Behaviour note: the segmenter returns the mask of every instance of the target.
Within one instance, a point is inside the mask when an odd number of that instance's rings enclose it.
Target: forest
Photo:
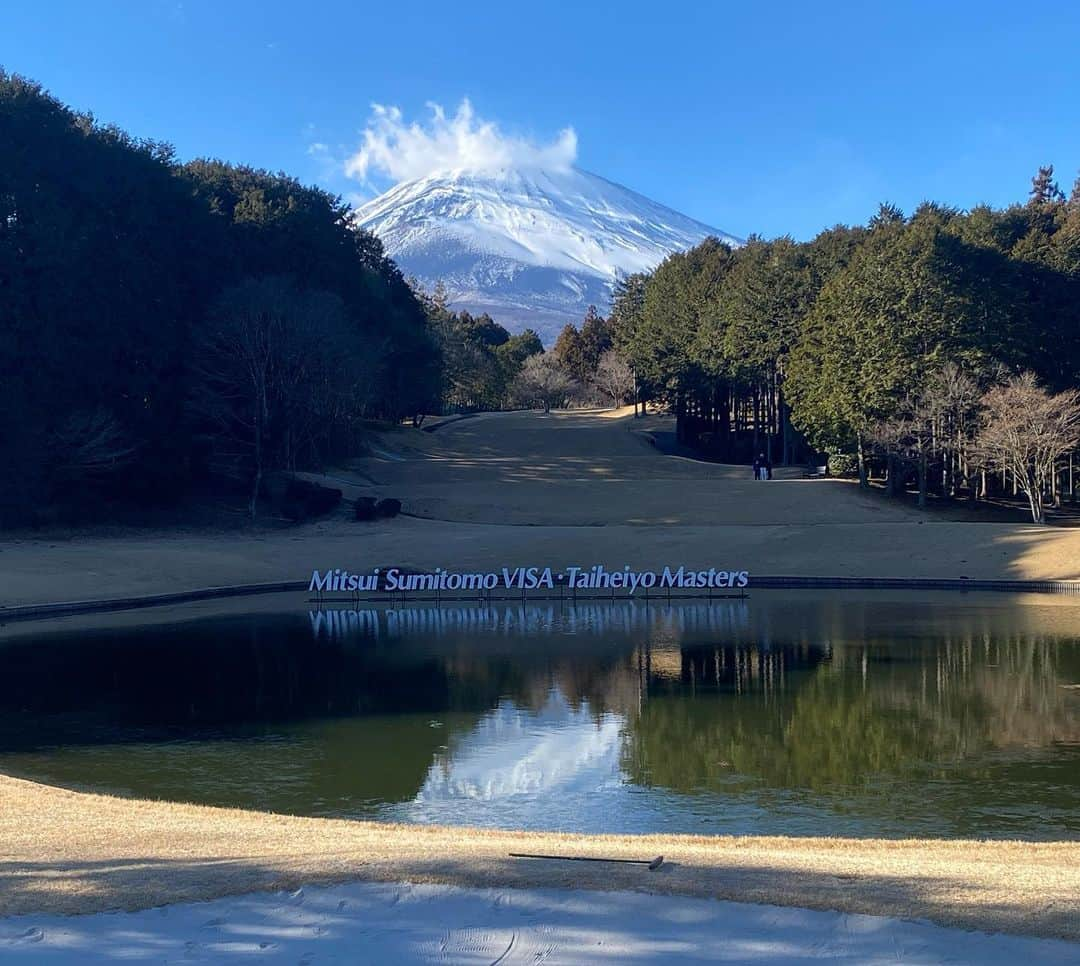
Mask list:
[[[1034,521],[1044,521],[1046,505],[1074,492],[1073,454],[1080,437],[1080,177],[1067,198],[1047,165],[1034,176],[1027,202],[999,210],[982,205],[965,212],[927,201],[909,216],[885,204],[864,227],[835,226],[803,244],[787,237],[770,240],[754,237],[737,250],[712,239],[665,260],[653,273],[620,279],[608,323],[615,349],[632,368],[639,398],[655,401],[676,413],[680,440],[727,462],[749,462],[757,452],[780,464],[816,463],[828,456],[832,473],[857,475],[863,484],[875,473],[894,494],[911,487],[923,506],[931,494],[975,500],[1002,493],[1027,498]]]
[[[423,306],[375,237],[349,225],[349,209],[338,198],[285,176],[208,159],[179,164],[170,145],[137,139],[65,107],[30,80],[0,72],[0,430],[5,456],[0,470],[0,520],[12,525],[60,516],[85,517],[102,501],[166,507],[204,486],[258,487],[258,476],[273,468],[310,466],[354,450],[358,425],[371,418],[396,420],[437,407],[441,361]]]

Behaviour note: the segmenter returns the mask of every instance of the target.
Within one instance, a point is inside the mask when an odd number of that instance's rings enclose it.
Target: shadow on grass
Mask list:
[[[1023,889],[1006,880],[984,890],[961,877],[925,876],[914,878],[889,873],[833,874],[779,866],[757,868],[670,861],[653,873],[642,866],[513,859],[486,851],[467,858],[369,857],[362,853],[275,859],[210,857],[191,860],[136,858],[83,862],[75,861],[0,862],[0,918],[36,914],[72,915],[113,910],[135,910],[248,893],[295,889],[306,884],[330,884],[350,881],[447,884],[473,888],[586,889],[721,899],[742,902],[926,920],[949,926],[1080,941],[1080,899],[1051,878]]]
[[[327,890],[309,887],[275,895],[252,895],[221,902],[167,907],[126,915],[66,918],[36,916],[0,922],[0,951],[6,962],[38,964],[53,953],[53,961],[72,962],[182,958],[212,963],[269,956],[297,961],[418,962],[593,962],[646,963],[738,961],[768,966],[821,961],[856,963],[891,960],[979,962],[988,965],[1070,963],[1076,948],[1067,944],[938,929],[927,923],[906,923],[794,909],[665,899],[639,893],[469,891],[432,885],[354,883]]]

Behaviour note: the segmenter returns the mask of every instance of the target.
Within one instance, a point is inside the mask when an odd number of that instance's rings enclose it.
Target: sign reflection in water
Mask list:
[[[262,614],[120,630],[15,638],[0,647],[0,770],[136,794],[316,814],[572,830],[1080,838],[1080,607],[1025,605],[989,596],[893,599],[758,593],[750,600],[642,605],[630,602]]]

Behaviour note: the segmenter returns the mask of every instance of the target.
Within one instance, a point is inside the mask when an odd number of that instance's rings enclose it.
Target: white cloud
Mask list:
[[[439,104],[428,104],[431,114],[426,124],[406,123],[399,108],[375,104],[359,148],[345,163],[345,175],[366,182],[371,174],[381,174],[397,182],[421,177],[439,171],[462,169],[489,170],[510,167],[527,167],[564,170],[574,163],[577,153],[577,137],[572,127],[567,127],[550,143],[544,144],[503,133],[496,123],[478,118],[468,98],[464,99],[451,117]]]

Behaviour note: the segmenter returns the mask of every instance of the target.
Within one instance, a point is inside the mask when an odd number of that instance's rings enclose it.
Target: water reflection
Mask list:
[[[520,709],[514,702],[505,700],[467,733],[453,736],[447,750],[437,755],[416,797],[417,804],[430,806],[465,799],[486,803],[517,796],[527,796],[536,808],[543,808],[547,799],[596,790],[601,784],[618,780],[624,719],[615,713],[594,714],[586,701],[575,709],[558,689],[553,689],[540,709]]]
[[[145,795],[312,814],[381,817],[410,821],[618,832],[665,831],[1080,838],[1080,608],[1025,609],[998,598],[922,601],[755,595],[751,600],[666,604],[428,608],[252,615],[145,628],[19,637],[0,646],[0,769],[61,782]]]

